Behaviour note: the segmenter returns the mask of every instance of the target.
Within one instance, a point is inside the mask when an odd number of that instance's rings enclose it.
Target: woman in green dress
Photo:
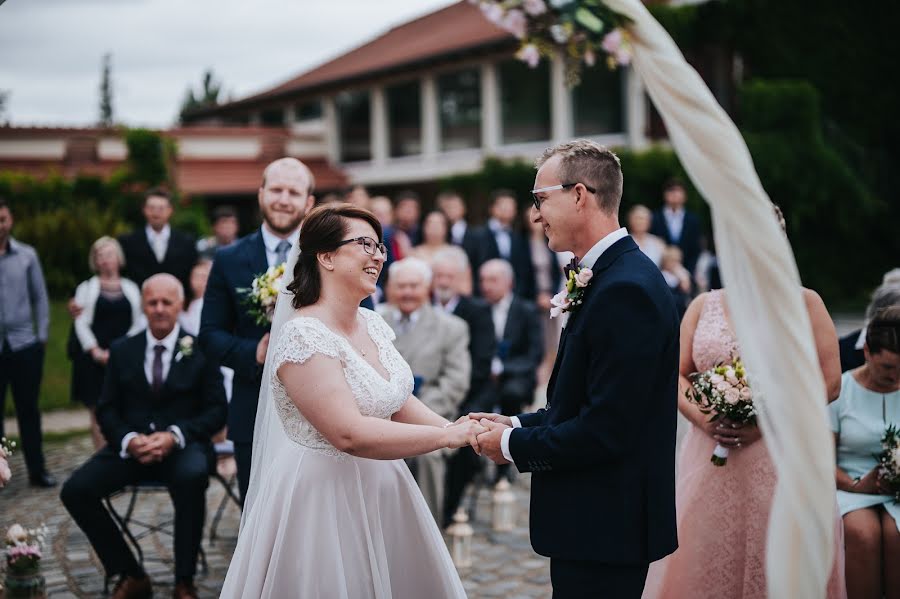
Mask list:
[[[843,520],[846,552],[846,578],[848,597],[900,598],[900,504],[895,502],[880,478],[875,456],[881,451],[881,439],[888,425],[900,426],[900,305],[880,310],[868,325],[864,349],[865,365],[843,374],[841,396],[829,406],[837,451],[836,477],[838,501]]]

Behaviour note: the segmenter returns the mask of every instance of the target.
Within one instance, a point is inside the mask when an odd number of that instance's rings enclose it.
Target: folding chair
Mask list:
[[[236,472],[225,475],[219,472],[218,468],[214,467],[211,472],[210,476],[221,484],[225,492],[216,510],[210,526],[209,541],[212,546],[217,537],[217,528],[229,501],[233,502],[240,510],[242,507],[242,503],[238,494],[238,485]],[[234,453],[234,446],[232,441],[228,440],[223,442],[214,444],[214,447],[217,465],[220,458],[233,457]]]

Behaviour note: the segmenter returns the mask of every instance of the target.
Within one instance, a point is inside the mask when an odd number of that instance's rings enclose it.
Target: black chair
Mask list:
[[[213,466],[210,476],[221,484],[225,492],[217,507],[210,526],[209,540],[211,545],[214,543],[217,537],[217,527],[230,500],[240,509],[242,509],[242,503],[238,494],[238,484],[236,472],[227,477],[220,474],[217,468]],[[216,462],[222,458],[233,457],[234,453],[233,444],[230,442],[215,443],[215,450]]]
[[[148,523],[134,517],[134,509],[139,495],[155,493],[162,493],[169,494],[167,486],[160,481],[145,481],[137,484],[128,486],[103,498],[103,503],[126,538],[136,552],[138,562],[143,566],[147,562],[170,564],[171,560],[153,556],[145,557],[139,541],[148,536],[156,533],[165,535],[174,538],[173,517],[157,523]],[[127,508],[121,514],[114,506],[113,499],[121,495],[129,496]],[[200,572],[205,575],[208,571],[208,565],[202,545],[199,549]],[[107,574],[104,585],[104,594],[108,594],[110,578]],[[140,528],[136,533],[132,532],[132,527]]]

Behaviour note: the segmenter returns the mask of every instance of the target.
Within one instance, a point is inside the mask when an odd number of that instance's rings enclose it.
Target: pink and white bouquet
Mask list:
[[[564,288],[550,300],[551,304],[550,315],[552,319],[562,315],[564,327],[568,317],[567,313],[574,312],[583,302],[583,296],[593,276],[591,268],[578,266],[573,259],[573,263],[564,268],[566,280]]]
[[[272,320],[278,295],[282,290],[284,283],[285,263],[271,267],[266,271],[253,279],[251,287],[238,289],[238,293],[244,294],[243,303],[248,306],[248,314],[261,326],[269,326]]]
[[[884,486],[886,486],[896,502],[900,503],[900,429],[896,426],[892,425],[887,427],[882,438],[882,451],[874,457],[878,458],[879,466],[879,475]]]
[[[711,415],[710,422],[725,418],[737,423],[748,423],[755,424],[757,413],[754,403],[754,393],[748,381],[746,371],[740,359],[735,357],[730,363],[720,364],[706,371],[695,373],[689,376],[691,387],[685,391],[687,399],[697,405],[702,413]],[[727,462],[729,449],[717,443],[710,461],[717,466],[724,466]]]
[[[605,54],[607,66],[611,69],[630,64],[632,55],[631,37],[624,27],[628,22],[626,18],[612,10],[599,0],[468,0],[473,4],[478,5],[488,20],[513,34],[520,42],[520,48],[515,56],[533,68],[537,66],[542,56],[552,57],[557,51],[561,52],[566,64],[566,77],[569,85],[574,86],[579,83],[582,64],[592,67],[596,62],[598,54]]]
[[[11,456],[16,445],[14,441],[9,441],[4,437],[0,439],[0,488],[3,488],[8,481],[12,478],[12,473],[7,458]]]

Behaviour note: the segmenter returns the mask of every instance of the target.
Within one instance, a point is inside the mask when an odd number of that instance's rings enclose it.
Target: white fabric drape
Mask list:
[[[634,40],[633,68],[643,81],[668,130],[669,138],[689,176],[711,207],[718,257],[728,290],[727,301],[744,360],[756,386],[763,392],[760,427],[779,476],[770,518],[767,551],[767,582],[770,597],[823,598],[832,563],[835,495],[833,440],[828,428],[824,386],[792,252],[773,215],[771,204],[761,185],[743,138],[696,72],[687,63],[672,40],[639,0],[604,0],[609,7],[633,20],[628,28]]]

